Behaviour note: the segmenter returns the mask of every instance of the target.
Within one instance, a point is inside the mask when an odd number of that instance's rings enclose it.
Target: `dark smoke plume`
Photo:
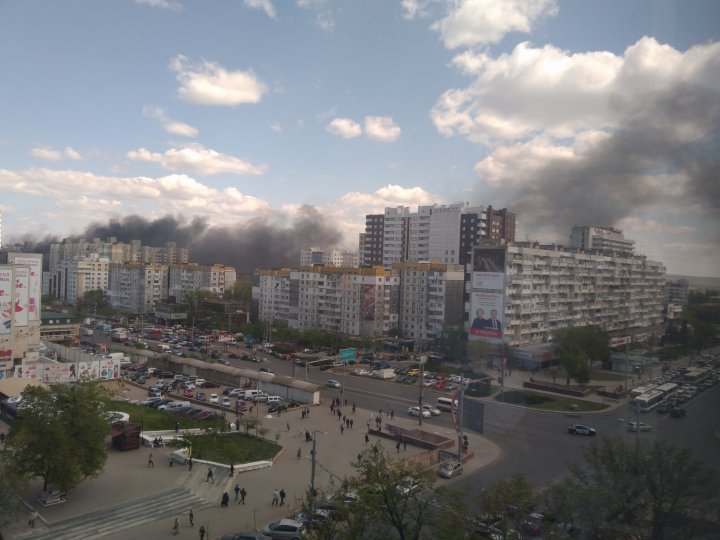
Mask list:
[[[302,247],[316,247],[324,249],[335,247],[341,240],[341,235],[336,224],[326,219],[312,206],[303,206],[295,218],[286,226],[276,224],[265,218],[257,218],[233,227],[213,227],[208,225],[206,219],[197,217],[188,220],[182,217],[165,216],[155,220],[148,220],[136,214],[117,219],[111,219],[107,224],[93,223],[81,234],[68,239],[72,240],[101,238],[104,242],[111,236],[124,244],[139,239],[143,245],[159,247],[173,241],[178,247],[188,247],[190,261],[205,264],[219,263],[233,266],[241,273],[248,273],[258,268],[299,267],[300,251]],[[59,238],[49,236],[41,240],[25,239],[23,251],[48,254],[50,244],[62,242]],[[49,257],[45,256],[45,266]]]

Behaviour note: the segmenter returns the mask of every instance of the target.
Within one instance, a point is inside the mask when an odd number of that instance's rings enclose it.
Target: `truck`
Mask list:
[[[395,372],[393,368],[384,368],[380,369],[372,370],[371,375],[377,378],[384,379],[393,379],[395,376]]]
[[[114,342],[125,343],[127,340],[127,333],[126,329],[122,328],[117,328],[112,331],[111,340]]]

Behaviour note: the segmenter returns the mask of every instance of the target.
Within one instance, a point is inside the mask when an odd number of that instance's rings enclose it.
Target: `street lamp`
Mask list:
[[[424,377],[424,365],[427,360],[427,356],[422,356],[419,358],[420,368],[419,389],[419,393],[418,406],[419,410],[418,421],[420,426],[422,426],[423,414],[423,399]]]

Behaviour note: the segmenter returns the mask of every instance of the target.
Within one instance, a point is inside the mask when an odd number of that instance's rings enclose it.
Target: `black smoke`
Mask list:
[[[190,218],[167,216],[152,220],[136,215],[111,219],[106,223],[92,223],[80,234],[69,237],[69,241],[100,239],[105,242],[112,236],[123,244],[139,239],[144,246],[162,247],[169,242],[189,249],[189,261],[204,264],[223,264],[233,266],[241,273],[249,273],[259,268],[298,267],[300,260],[300,250],[305,247],[332,248],[340,243],[342,236],[336,223],[320,214],[313,206],[303,206],[295,217],[285,224],[280,224],[269,218],[257,218],[229,227],[210,226],[205,218],[197,217]],[[60,243],[61,239],[51,236],[40,239],[24,238],[22,251],[47,254],[51,243]],[[44,256],[46,267],[48,257]]]

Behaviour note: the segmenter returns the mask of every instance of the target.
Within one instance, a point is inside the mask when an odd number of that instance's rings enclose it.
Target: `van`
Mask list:
[[[283,401],[283,400],[284,399],[279,396],[268,396],[267,401],[268,404],[273,403],[277,403]]]
[[[437,398],[437,408],[442,411],[451,412],[452,410],[457,409],[458,401],[450,398],[445,397]]]
[[[258,394],[258,390],[256,389],[252,389],[254,390],[245,390],[244,396],[243,399],[246,400],[251,400],[255,398]]]

